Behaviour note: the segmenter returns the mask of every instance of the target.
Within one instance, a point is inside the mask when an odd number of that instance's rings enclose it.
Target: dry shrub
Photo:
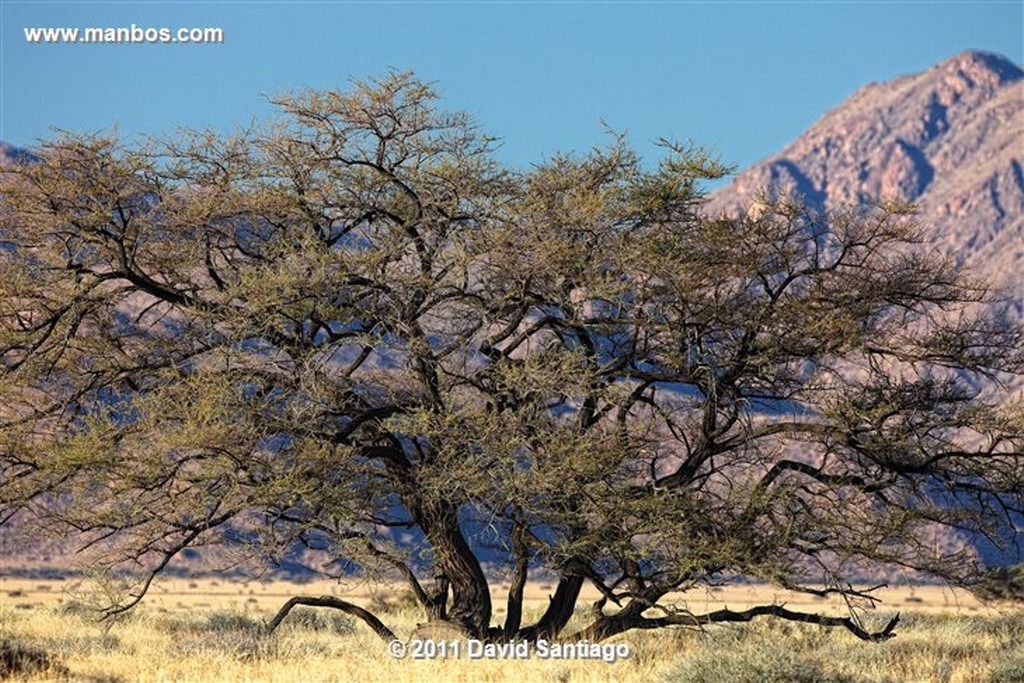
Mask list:
[[[328,632],[340,635],[351,635],[355,630],[355,625],[351,619],[341,614],[330,610],[311,608],[295,607],[281,625],[285,626],[320,632]]]
[[[409,590],[399,590],[390,593],[380,592],[375,592],[372,597],[371,602],[371,609],[375,612],[381,612],[393,614],[398,614],[410,610],[417,610],[422,609],[414,594]]]
[[[68,674],[68,670],[53,657],[44,651],[15,642],[5,640],[0,643],[0,679],[31,676],[46,673],[55,678],[65,678]]]
[[[1024,680],[1024,645],[1018,647],[1016,652],[994,664],[989,678],[987,683],[1019,683]]]

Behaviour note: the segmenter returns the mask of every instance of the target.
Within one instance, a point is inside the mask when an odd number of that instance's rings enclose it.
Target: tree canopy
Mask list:
[[[189,547],[225,542],[270,565],[304,547],[316,571],[335,576],[355,572],[406,580],[430,620],[491,640],[561,636],[588,581],[602,595],[581,635],[597,641],[631,629],[745,620],[764,615],[846,627],[864,639],[885,638],[896,624],[871,632],[857,618],[808,615],[777,605],[696,615],[671,600],[677,591],[746,577],[797,590],[865,596],[847,582],[870,566],[900,566],[964,585],[982,569],[969,553],[935,546],[937,530],[1015,544],[1024,503],[1024,424],[1021,407],[990,387],[1024,371],[1024,332],[999,314],[990,290],[924,244],[910,207],[892,203],[815,216],[789,200],[772,201],[744,218],[704,215],[702,183],[729,171],[698,148],[666,142],[657,167],[645,166],[622,137],[588,153],[557,155],[523,171],[500,165],[491,139],[466,115],[441,110],[433,89],[410,74],[394,73],[343,92],[311,91],[279,98],[280,119],[231,135],[189,130],[167,140],[129,147],[111,137],[63,135],[39,145],[34,162],[2,169],[0,197],[0,503],[4,520],[35,518],[45,530],[79,533],[107,567],[138,572],[139,581],[111,611],[132,607],[173,558]],[[536,622],[523,619],[523,586],[529,576],[556,577],[549,606]],[[308,599],[352,612],[387,638],[393,634],[376,616],[341,599]],[[491,585],[509,583],[505,620],[494,620]]]

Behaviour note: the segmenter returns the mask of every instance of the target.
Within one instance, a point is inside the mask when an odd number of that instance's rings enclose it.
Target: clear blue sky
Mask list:
[[[713,149],[726,161],[743,166],[777,150],[863,84],[922,70],[969,47],[997,52],[1024,62],[1024,2],[997,2],[505,2],[261,2],[63,2],[0,0],[0,96],[0,139],[25,147],[57,128],[95,132],[117,124],[122,134],[167,133],[176,126],[229,128],[272,113],[265,96],[303,87],[344,87],[349,78],[379,75],[389,68],[411,69],[437,84],[448,107],[472,112],[486,131],[504,139],[500,155],[505,162],[522,167],[558,150],[583,149],[604,141],[601,120],[616,130],[627,130],[631,141],[649,157],[655,153],[651,143],[660,136],[689,139]],[[38,45],[25,42],[24,27],[130,26],[146,27],[223,27],[227,42],[219,45]]]

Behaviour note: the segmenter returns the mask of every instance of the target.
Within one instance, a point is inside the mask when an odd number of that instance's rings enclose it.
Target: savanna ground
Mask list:
[[[595,660],[432,660],[394,659],[370,629],[333,610],[296,608],[272,635],[264,627],[290,595],[334,594],[377,609],[401,638],[409,637],[422,615],[401,590],[371,590],[367,585],[307,584],[213,580],[163,580],[138,609],[111,622],[98,622],[87,603],[96,596],[85,584],[0,577],[0,640],[3,644],[0,678],[130,683],[136,681],[503,681],[613,681],[634,682],[733,681],[862,682],[903,681],[996,682],[1024,681],[1024,612],[1018,607],[981,605],[969,595],[930,585],[882,590],[883,603],[865,619],[882,624],[895,610],[903,614],[897,637],[883,643],[864,643],[845,631],[764,619],[741,625],[717,625],[706,629],[627,633],[610,641],[629,645],[630,658],[612,663]],[[825,613],[844,613],[841,601],[789,594],[760,586],[739,586],[681,596],[690,610],[701,612],[726,606],[736,609],[772,601]],[[552,587],[537,582],[529,587],[527,608],[539,613]],[[502,618],[500,596],[496,595],[496,619]]]

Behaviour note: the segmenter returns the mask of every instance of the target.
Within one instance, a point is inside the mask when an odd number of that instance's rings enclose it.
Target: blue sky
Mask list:
[[[649,158],[657,155],[652,143],[659,137],[689,139],[713,149],[726,161],[743,167],[779,149],[863,84],[922,70],[969,47],[999,52],[1020,63],[1024,60],[1024,3],[1020,2],[583,2],[207,2],[64,2],[0,0],[0,140],[27,147],[56,128],[98,132],[116,124],[123,135],[171,133],[175,126],[230,128],[273,113],[266,96],[304,87],[344,87],[349,78],[379,75],[389,68],[410,69],[437,83],[447,107],[471,112],[486,131],[503,139],[499,155],[507,163],[522,167],[560,150],[580,150],[603,142],[602,121],[621,131]],[[227,40],[221,45],[38,45],[25,42],[24,27],[130,26],[146,27],[222,27]]]

